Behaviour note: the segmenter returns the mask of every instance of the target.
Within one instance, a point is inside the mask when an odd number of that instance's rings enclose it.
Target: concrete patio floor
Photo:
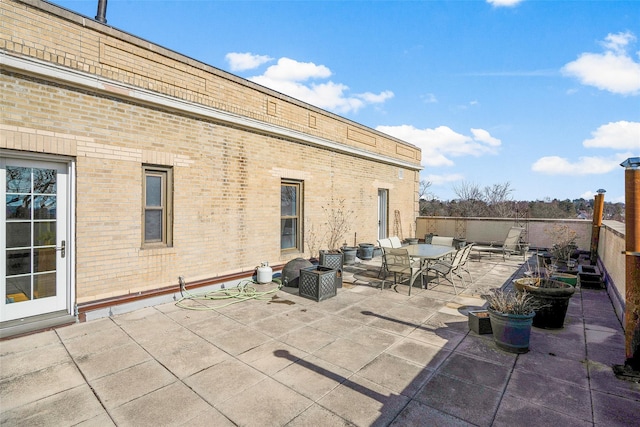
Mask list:
[[[165,426],[172,425],[207,426],[441,426],[517,426],[521,425],[604,426],[640,425],[640,385],[616,379],[610,366],[624,362],[624,335],[605,290],[578,290],[572,299],[564,329],[553,331],[533,328],[529,353],[516,355],[497,350],[490,335],[478,335],[468,329],[466,312],[485,303],[478,295],[491,288],[501,287],[519,274],[522,259],[513,258],[505,261],[496,256],[471,263],[474,284],[456,296],[448,283],[424,290],[415,287],[410,298],[404,285],[382,291],[377,288],[375,260],[349,268],[337,296],[318,303],[298,296],[295,288],[284,288],[266,300],[252,300],[210,310],[189,310],[166,304],[0,342],[0,425]],[[256,285],[260,291],[275,285]]]

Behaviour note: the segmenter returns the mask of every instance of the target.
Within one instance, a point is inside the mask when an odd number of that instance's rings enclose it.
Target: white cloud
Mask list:
[[[624,33],[608,34],[604,41],[601,43],[606,50],[615,52],[617,54],[626,54],[626,46],[637,38],[630,32],[628,31]]]
[[[349,86],[331,81],[321,82],[310,82],[310,80],[328,79],[332,74],[331,70],[323,65],[317,65],[311,62],[301,62],[285,57],[279,59],[275,65],[270,65],[263,74],[248,78],[252,81],[321,108],[340,113],[355,112],[369,104],[380,104],[393,97],[393,91],[383,91],[378,94],[370,92],[355,94],[349,94]]]
[[[628,153],[618,154],[608,157],[580,157],[577,161],[573,162],[565,158],[557,156],[549,156],[538,159],[531,167],[532,171],[548,175],[594,175],[605,174],[619,168],[622,161],[629,157]]]
[[[446,126],[441,126],[434,129],[418,129],[410,125],[402,125],[398,126],[377,126],[377,130],[411,143],[422,149],[422,164],[428,166],[451,166],[455,164],[449,157],[473,156],[477,157],[486,154],[495,154],[501,144],[500,140],[493,137],[486,131],[482,129],[471,129],[472,136],[464,135],[456,132]]]
[[[233,53],[228,53],[225,57],[230,66],[230,71],[243,71],[256,68],[263,64],[272,60],[273,58],[263,55],[256,55],[249,53],[239,53],[231,52]]]
[[[636,37],[629,32],[615,34],[609,34],[602,44],[605,49],[604,53],[582,53],[577,60],[568,63],[560,70],[563,74],[577,78],[582,84],[592,86],[618,94],[629,95],[635,95],[640,93],[640,64],[627,54],[627,47]]]
[[[495,7],[511,7],[515,6],[525,0],[487,0],[487,2]]]
[[[427,93],[429,94],[422,95],[421,98],[425,103],[437,103],[438,101],[435,95],[431,93]]]
[[[595,131],[591,133],[593,138],[583,141],[583,147],[609,148],[619,150],[635,150],[640,152],[640,122],[617,121],[609,123],[601,126]]]
[[[481,142],[483,142],[490,146],[496,147],[501,145],[501,141],[498,139],[490,135],[489,132],[483,129],[473,129],[472,127],[471,131],[475,140]]]
[[[595,193],[592,189],[591,191],[587,190],[578,197],[587,200],[593,199],[595,195]]]
[[[357,97],[369,103],[382,103],[388,99],[392,98],[394,96],[393,92],[389,91],[384,91],[379,94],[375,94],[368,92],[361,94],[354,95]]]
[[[460,174],[447,174],[439,175],[433,174],[429,174],[423,177],[425,180],[431,182],[435,186],[439,186],[447,184],[453,182],[461,181],[465,179],[464,175]]]
[[[269,66],[263,76],[268,79],[284,81],[304,81],[317,78],[327,78],[331,76],[331,72],[330,69],[322,65],[317,65],[311,62],[301,62],[288,58],[284,57],[279,59],[276,65]]]

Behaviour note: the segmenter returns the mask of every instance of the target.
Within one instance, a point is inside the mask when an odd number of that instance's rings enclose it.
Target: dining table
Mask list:
[[[442,259],[456,252],[456,248],[451,246],[427,244],[413,244],[404,247],[407,251],[410,258],[412,259],[419,260],[422,269],[430,263]],[[424,278],[424,272],[421,282],[421,287],[425,289]]]
[[[436,245],[430,244],[415,244],[404,247],[408,250],[408,255],[413,259],[420,259],[421,263],[438,260],[456,252],[456,248],[451,246]]]

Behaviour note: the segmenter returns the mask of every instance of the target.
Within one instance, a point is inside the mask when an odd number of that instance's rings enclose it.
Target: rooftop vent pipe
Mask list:
[[[98,4],[97,13],[95,19],[99,22],[106,24],[107,20],[106,21],[107,0],[98,0]]]
[[[593,215],[593,219],[592,234],[590,252],[590,264],[594,266],[597,262],[599,239],[599,234],[602,223],[603,212],[604,208],[604,193],[607,192],[603,189],[599,189],[595,197]]]

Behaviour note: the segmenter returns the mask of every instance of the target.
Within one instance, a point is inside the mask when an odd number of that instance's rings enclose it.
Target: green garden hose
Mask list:
[[[267,291],[260,291],[254,286],[257,282],[250,280],[241,281],[236,287],[230,288],[224,288],[197,294],[188,292],[184,279],[181,275],[179,278],[180,286],[181,298],[176,302],[176,306],[186,309],[203,311],[208,310],[213,310],[232,305],[233,304],[253,299],[258,300],[267,300],[265,297],[278,291],[282,288],[282,283],[280,279],[273,279],[273,282],[278,283],[277,287]],[[186,301],[228,301],[227,303],[217,306],[194,306],[185,304]]]

